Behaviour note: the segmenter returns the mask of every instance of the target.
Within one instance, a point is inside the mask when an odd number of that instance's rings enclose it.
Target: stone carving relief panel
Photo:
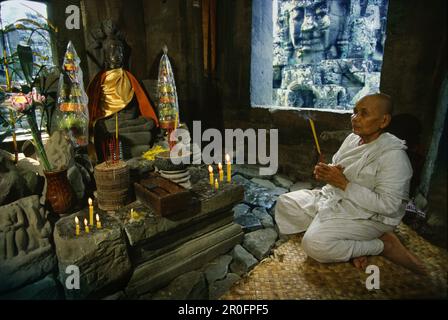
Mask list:
[[[365,94],[378,91],[385,36],[387,5],[388,0],[275,0],[274,15],[273,98],[274,104],[280,106],[341,109],[351,109],[358,98]]]

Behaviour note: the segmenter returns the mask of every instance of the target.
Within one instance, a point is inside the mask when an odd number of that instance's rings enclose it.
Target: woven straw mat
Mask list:
[[[233,286],[221,299],[228,300],[244,300],[317,299],[447,299],[447,282],[448,254],[446,250],[435,246],[423,239],[406,225],[402,224],[397,228],[397,235],[407,248],[423,261],[429,272],[428,277],[417,275],[379,256],[368,257],[368,264],[378,266],[380,271],[380,289],[367,290],[366,281],[370,274],[353,266],[351,262],[341,263],[322,264],[307,257],[301,246],[301,239],[303,235],[294,235],[286,242],[278,246],[269,257],[263,260],[253,269]]]

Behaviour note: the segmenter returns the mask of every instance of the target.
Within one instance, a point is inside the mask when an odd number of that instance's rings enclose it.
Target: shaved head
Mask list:
[[[389,115],[392,116],[393,110],[393,104],[392,99],[389,95],[382,93],[374,93],[376,94],[371,94],[363,97],[363,98],[358,101],[357,105],[363,103],[368,103],[374,105],[383,114]]]
[[[356,104],[353,110],[353,114],[351,118],[352,122],[353,132],[361,137],[363,142],[367,143],[376,139],[390,123],[392,116],[393,109],[391,96],[381,93],[377,93],[368,95],[360,99]]]

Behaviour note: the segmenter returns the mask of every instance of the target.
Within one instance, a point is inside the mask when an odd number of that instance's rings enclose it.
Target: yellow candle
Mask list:
[[[97,229],[101,229],[102,227],[99,217],[98,213],[97,215],[96,213],[96,225]]]
[[[90,231],[87,221],[87,219],[84,219],[85,231],[87,233],[91,232]]]
[[[79,220],[77,216],[75,217],[76,229],[76,236],[79,236],[80,234],[80,229]]]
[[[318,141],[315,128],[314,123],[312,119],[309,119],[310,124],[314,138],[318,154],[320,155],[321,153],[320,147]]]
[[[222,164],[220,163],[218,163],[219,177],[219,181],[222,182],[223,180],[223,173]]]
[[[218,190],[219,188],[219,186],[218,179],[215,179],[215,190]]]
[[[93,225],[93,202],[91,198],[88,199],[89,209],[89,219],[90,225],[94,226]]]
[[[211,165],[208,166],[209,176],[209,181],[211,186],[213,187],[214,179],[213,169]]]
[[[230,156],[227,154],[226,153],[225,160],[226,158],[227,170],[227,182],[230,183],[231,181],[231,169]]]

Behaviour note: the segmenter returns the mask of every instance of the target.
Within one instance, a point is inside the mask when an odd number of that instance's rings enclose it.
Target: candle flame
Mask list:
[[[211,174],[213,171],[213,169],[211,165],[208,166],[208,170]]]
[[[96,221],[99,222],[100,218],[99,220],[99,216],[100,215],[96,214]]]
[[[75,218],[75,222],[78,226],[79,223],[79,220],[77,216]]]
[[[92,205],[93,202],[91,198],[88,198],[88,202],[89,206],[93,206]]]
[[[218,166],[219,170],[222,170],[222,165],[219,161]]]
[[[226,154],[225,158],[227,163],[230,163],[230,158],[229,154]]]
[[[84,223],[87,227],[88,224],[87,219],[84,219]]]

